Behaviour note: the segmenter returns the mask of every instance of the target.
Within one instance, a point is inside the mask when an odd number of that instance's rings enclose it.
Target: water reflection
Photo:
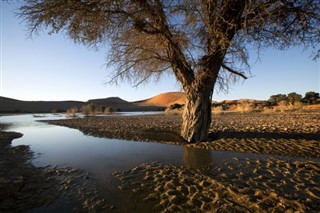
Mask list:
[[[182,147],[180,146],[156,143],[132,142],[121,140],[101,138],[85,135],[79,130],[53,125],[43,122],[36,122],[39,120],[47,120],[60,119],[62,118],[48,114],[42,114],[38,116],[34,116],[30,114],[1,116],[0,123],[9,123],[12,125],[7,128],[7,131],[14,131],[22,133],[24,136],[13,141],[13,146],[20,145],[29,145],[37,157],[31,162],[36,166],[43,166],[52,165],[74,167],[84,169],[93,173],[99,176],[108,175],[115,171],[130,169],[143,163],[156,161],[166,163],[173,163],[178,165],[182,165]]]
[[[194,168],[201,168],[205,167],[209,165],[213,162],[212,155],[212,151],[204,149],[190,148],[192,147],[183,146],[183,166]]]

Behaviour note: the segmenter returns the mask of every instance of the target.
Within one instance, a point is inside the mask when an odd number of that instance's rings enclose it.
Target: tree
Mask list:
[[[48,29],[50,33],[56,33],[62,31],[74,41],[91,46],[98,46],[107,42],[110,46],[109,64],[116,68],[112,82],[123,79],[128,80],[137,85],[149,79],[158,78],[162,73],[169,72],[173,73],[182,86],[187,98],[183,116],[181,135],[186,141],[193,142],[208,140],[208,133],[211,122],[211,101],[214,88],[226,89],[228,84],[236,80],[240,77],[246,79],[245,71],[249,69],[248,60],[248,47],[254,47],[258,50],[264,47],[272,46],[279,49],[285,49],[293,45],[301,45],[314,48],[316,58],[320,53],[316,49],[320,39],[319,27],[320,23],[320,11],[319,0],[173,0],[86,0],[81,1],[75,0],[62,1],[50,0],[25,0],[24,4],[20,9],[20,14],[28,23],[29,30],[34,33],[43,27]]]
[[[268,100],[269,103],[274,106],[275,105],[279,104],[281,102],[287,102],[288,99],[286,95],[284,94],[276,94],[278,95],[274,95],[270,96],[270,98]]]
[[[307,103],[308,104],[313,104],[317,103],[317,101],[320,97],[319,98],[319,93],[318,93],[311,91],[306,93],[304,99],[303,97],[303,102]]]
[[[89,101],[88,106],[92,114],[94,115],[96,111],[96,105],[94,103],[90,103]]]
[[[106,106],[102,105],[98,108],[100,108],[100,112],[104,113],[106,108]]]
[[[302,98],[302,97],[301,95],[294,92],[291,92],[293,93],[289,93],[287,96],[287,100],[288,98],[289,103],[293,104],[296,103],[301,102]]]

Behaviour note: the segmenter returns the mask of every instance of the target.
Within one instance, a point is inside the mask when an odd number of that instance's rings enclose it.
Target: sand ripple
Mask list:
[[[113,174],[126,186],[131,185],[131,188],[125,188],[134,192],[148,191],[144,201],[156,200],[157,204],[154,210],[165,212],[318,212],[320,200],[320,188],[319,184],[320,174],[320,163],[309,161],[306,162],[298,161],[289,162],[277,159],[269,159],[265,161],[245,159],[243,160],[234,159],[234,161],[221,165],[212,165],[201,171],[178,166],[158,163],[143,164],[129,171],[121,171]],[[130,184],[139,182],[141,184]]]

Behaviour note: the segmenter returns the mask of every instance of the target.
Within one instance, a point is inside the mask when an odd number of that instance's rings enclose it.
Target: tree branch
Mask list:
[[[222,68],[230,72],[243,78],[244,79],[248,79],[248,77],[242,72],[240,72],[236,71],[229,67],[224,64],[222,64]]]

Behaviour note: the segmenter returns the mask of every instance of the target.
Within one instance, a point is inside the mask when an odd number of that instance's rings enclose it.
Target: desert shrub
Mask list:
[[[84,105],[83,107],[82,105],[81,112],[86,116],[87,116],[91,113],[91,109],[90,109],[89,105]]]
[[[244,113],[252,112],[254,109],[254,105],[252,103],[246,102],[241,103],[237,104],[236,109],[236,111],[243,113]]]
[[[104,112],[105,114],[109,114],[114,113],[118,111],[116,108],[110,107],[106,107],[108,108],[105,108]]]
[[[274,111],[273,107],[264,107],[262,111],[262,113],[267,113],[265,114],[271,113],[275,112]]]
[[[182,115],[183,111],[181,108],[177,109],[172,109],[168,108],[165,110],[165,114],[168,115]]]
[[[100,112],[103,113],[105,112],[106,108],[106,106],[102,105],[99,107]]]
[[[269,97],[268,101],[272,106],[274,106],[278,104],[282,101],[287,101],[287,96],[284,94],[276,94],[278,95],[274,95],[270,96],[270,99]]]
[[[223,107],[221,106],[215,106],[217,107],[212,107],[212,113],[215,114],[221,114],[223,110]]]
[[[72,117],[76,117],[76,113],[78,112],[78,109],[75,107],[68,109],[66,112],[68,116]]]
[[[299,110],[303,108],[303,104],[300,102],[289,103],[285,101],[281,101],[278,105],[274,107],[274,111],[276,112],[278,111],[282,112],[295,110]]]
[[[302,97],[301,95],[294,92],[290,93],[287,95],[288,102],[293,105],[297,102],[301,102],[302,98]]]
[[[289,110],[289,105],[287,101],[280,101],[277,106],[274,106],[274,111],[279,112],[277,111],[283,112]]]
[[[96,108],[97,108],[95,104],[91,103],[89,103],[88,106],[90,109],[91,114],[95,114],[96,110]]]
[[[306,103],[307,104],[316,104],[318,99],[320,98],[319,93],[313,92],[311,91],[306,93],[304,99],[303,97],[302,102]]]
[[[297,110],[299,110],[303,108],[304,106],[305,105],[301,102],[295,102],[294,104],[294,108]]]
[[[183,109],[184,105],[185,104],[180,104],[176,103],[174,104],[169,106],[169,109],[172,110],[179,109]]]

